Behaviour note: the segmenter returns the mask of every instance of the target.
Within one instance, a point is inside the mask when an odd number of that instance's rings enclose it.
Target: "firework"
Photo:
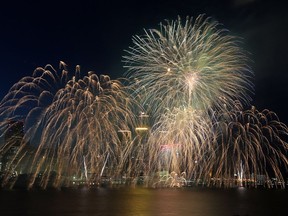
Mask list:
[[[202,15],[194,19],[188,17],[183,24],[181,19],[164,24],[160,23],[160,30],[154,29],[146,30],[144,36],[137,36],[133,37],[133,42],[134,46],[127,50],[127,54],[124,58],[125,66],[128,70],[128,76],[134,84],[130,85],[135,88],[135,94],[139,96],[142,105],[155,117],[160,116],[167,108],[185,106],[189,106],[203,111],[227,110],[227,107],[233,106],[235,100],[238,100],[245,104],[249,104],[250,100],[248,93],[254,91],[250,79],[252,73],[247,63],[247,58],[243,50],[238,46],[239,42],[238,38],[229,35],[227,30],[219,28],[219,24],[208,17],[206,20]]]
[[[222,185],[228,187],[236,184],[241,186],[243,185],[256,187],[265,183],[267,187],[272,187],[275,182],[271,182],[271,177],[277,178],[276,186],[285,187],[285,181],[284,176],[287,169],[288,161],[286,156],[288,148],[287,138],[288,136],[288,129],[286,125],[280,121],[274,112],[268,110],[258,111],[255,107],[244,111],[239,110],[235,110],[229,113],[230,119],[221,118],[218,124],[217,141],[212,152],[210,150],[210,159],[208,165],[205,169],[210,170],[213,177],[212,183]],[[211,182],[210,181],[206,176],[207,182]]]
[[[96,75],[93,71],[81,77],[80,66],[76,66],[76,72],[71,79],[64,63],[59,63],[62,71],[58,73],[50,64],[43,68],[37,68],[31,76],[22,79],[14,85],[0,103],[0,158],[2,163],[0,180],[3,186],[13,187],[25,173],[25,185],[30,188],[36,185],[43,188],[69,186],[83,182],[87,184],[97,184],[104,181],[115,182],[123,181],[127,184],[143,183],[149,186],[181,187],[189,182],[211,186],[251,186],[255,187],[259,184],[271,187],[275,184],[284,187],[284,172],[287,172],[288,160],[286,156],[288,127],[280,121],[275,113],[267,110],[260,112],[254,107],[245,111],[244,107],[250,105],[249,93],[253,92],[253,86],[250,80],[253,74],[247,64],[248,60],[245,53],[240,47],[238,38],[232,36],[216,22],[201,15],[194,20],[188,17],[183,24],[181,19],[160,25],[160,30],[146,30],[144,36],[135,36],[133,40],[134,46],[128,50],[124,60],[128,69],[127,75],[130,82],[126,88],[120,80],[112,80],[106,75]],[[274,177],[274,183],[270,177]],[[134,115],[140,112],[139,116]]]
[[[111,177],[121,173],[121,166],[125,159],[121,156],[125,146],[119,135],[119,131],[130,130],[135,118],[130,110],[131,100],[120,81],[111,79],[105,75],[98,76],[90,71],[87,76],[80,78],[79,66],[75,75],[70,81],[67,77],[68,71],[64,69],[61,77],[51,66],[37,70],[32,77],[25,77],[13,86],[1,104],[1,118],[16,120],[15,112],[22,113],[16,117],[24,122],[23,129],[24,135],[12,160],[5,169],[29,174],[29,188],[36,183],[45,189],[49,183],[54,187],[70,184],[77,179],[82,179],[86,182],[97,182],[102,176],[106,175]],[[3,184],[10,181],[11,173],[7,173]],[[0,148],[2,152],[10,149],[7,143]],[[3,123],[2,129],[6,128],[4,134],[10,130]],[[22,106],[26,108],[23,112]]]
[[[247,64],[248,60],[245,53],[239,46],[239,39],[228,34],[227,30],[220,28],[218,23],[201,15],[194,20],[188,17],[183,24],[181,19],[164,24],[160,24],[160,30],[154,29],[146,30],[144,35],[132,37],[134,46],[129,49],[124,59],[134,94],[144,108],[151,116],[151,131],[147,140],[147,147],[146,151],[147,162],[148,184],[159,182],[169,185],[178,185],[185,173],[185,178],[190,179],[197,183],[202,182],[209,185],[223,186],[244,185],[242,184],[257,186],[257,182],[261,178],[266,185],[272,186],[268,176],[275,176],[284,187],[283,170],[287,170],[287,127],[276,118],[274,113],[265,111],[259,112],[254,109],[243,111],[243,107],[249,105],[251,99],[248,94],[253,92],[253,86],[250,80],[253,74]]]
[[[164,114],[160,118],[158,124],[154,125],[149,136],[147,143],[147,151],[149,176],[152,176],[158,173],[166,173],[164,179],[167,178],[169,186],[172,175],[174,176],[173,180],[174,184],[176,179],[176,174],[183,177],[183,173],[185,173],[185,177],[189,179],[193,178],[198,179],[204,171],[198,164],[203,162],[204,156],[211,148],[210,144],[215,138],[213,135],[213,122],[202,112],[195,110],[192,108],[176,108]],[[148,184],[154,184],[154,180],[148,182]],[[160,174],[160,180],[164,181]]]

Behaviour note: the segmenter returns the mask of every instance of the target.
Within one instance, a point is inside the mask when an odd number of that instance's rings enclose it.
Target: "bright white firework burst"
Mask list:
[[[140,96],[141,102],[151,114],[157,117],[164,112],[166,108],[185,106],[191,106],[195,109],[200,109],[205,111],[226,110],[233,105],[235,100],[238,100],[245,104],[249,104],[250,100],[248,92],[252,92],[253,88],[250,80],[252,72],[247,64],[248,60],[243,50],[238,46],[239,42],[238,38],[229,35],[227,30],[220,28],[218,23],[210,18],[206,18],[202,15],[194,20],[188,16],[184,24],[181,19],[163,24],[160,24],[160,30],[154,29],[146,30],[144,36],[137,36],[133,37],[134,46],[127,50],[128,55],[124,56],[125,67],[128,69],[128,75],[134,83],[133,85],[136,94]]]

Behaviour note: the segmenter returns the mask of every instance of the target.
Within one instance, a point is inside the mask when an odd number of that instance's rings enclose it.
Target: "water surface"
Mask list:
[[[212,216],[288,216],[287,190],[272,190],[239,188],[229,189],[186,188],[158,189],[134,188],[100,188],[91,190],[83,188],[84,189],[55,191],[54,190],[40,191],[0,191],[0,216],[20,216],[37,215],[46,216],[50,215],[57,216],[108,216],[112,215],[127,216]]]

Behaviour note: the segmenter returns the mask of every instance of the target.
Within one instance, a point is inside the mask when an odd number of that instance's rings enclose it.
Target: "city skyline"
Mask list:
[[[253,85],[248,74],[251,70],[247,63],[246,53],[238,43],[238,38],[230,34],[211,18],[200,15],[194,20],[187,18],[184,26],[180,19],[161,25],[159,29],[146,30],[146,35],[132,38],[135,46],[129,48],[124,58],[129,68],[129,81],[125,87],[116,80],[111,80],[109,76],[98,76],[90,71],[83,77],[79,66],[74,77],[69,79],[66,65],[62,61],[59,73],[52,67],[39,68],[32,77],[24,79],[17,83],[1,103],[1,116],[3,120],[7,118],[16,119],[24,114],[25,132],[20,147],[8,168],[17,169],[26,158],[26,147],[35,143],[37,150],[33,158],[30,172],[33,173],[28,188],[32,187],[38,175],[43,176],[43,189],[47,185],[50,174],[54,172],[58,173],[53,186],[58,187],[66,182],[67,178],[82,175],[84,165],[86,181],[91,181],[87,172],[96,173],[92,178],[100,178],[107,163],[120,173],[107,174],[113,179],[123,172],[132,178],[139,178],[142,171],[148,185],[158,182],[155,173],[167,170],[169,176],[179,176],[183,172],[188,179],[204,180],[209,186],[211,181],[218,185],[232,186],[230,181],[237,176],[240,183],[260,175],[270,178],[270,170],[284,187],[285,176],[282,172],[282,162],[286,168],[287,161],[285,152],[287,148],[287,126],[281,123],[273,112],[259,110],[254,107],[246,109],[245,105],[250,101],[249,88]],[[151,116],[151,130],[147,135],[147,141],[142,147],[142,139],[135,138],[121,146],[118,134],[120,130],[138,129],[135,107],[140,107]],[[9,139],[2,147],[13,145],[14,140]],[[5,174],[4,182],[9,182],[10,173]],[[6,131],[6,124],[2,121],[2,129]],[[15,157],[16,167],[12,166]],[[44,167],[44,174],[40,172]],[[126,91],[127,86],[130,91]]]

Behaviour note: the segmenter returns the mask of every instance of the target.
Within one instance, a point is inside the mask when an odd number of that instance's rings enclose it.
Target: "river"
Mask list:
[[[43,191],[39,190],[29,191],[22,190],[0,191],[0,216],[34,216],[38,215],[45,216],[116,216],[288,216],[288,190],[235,188],[231,189],[189,188],[172,188],[158,189],[136,188],[101,188],[93,189],[81,188],[83,189],[56,190],[49,190]]]

